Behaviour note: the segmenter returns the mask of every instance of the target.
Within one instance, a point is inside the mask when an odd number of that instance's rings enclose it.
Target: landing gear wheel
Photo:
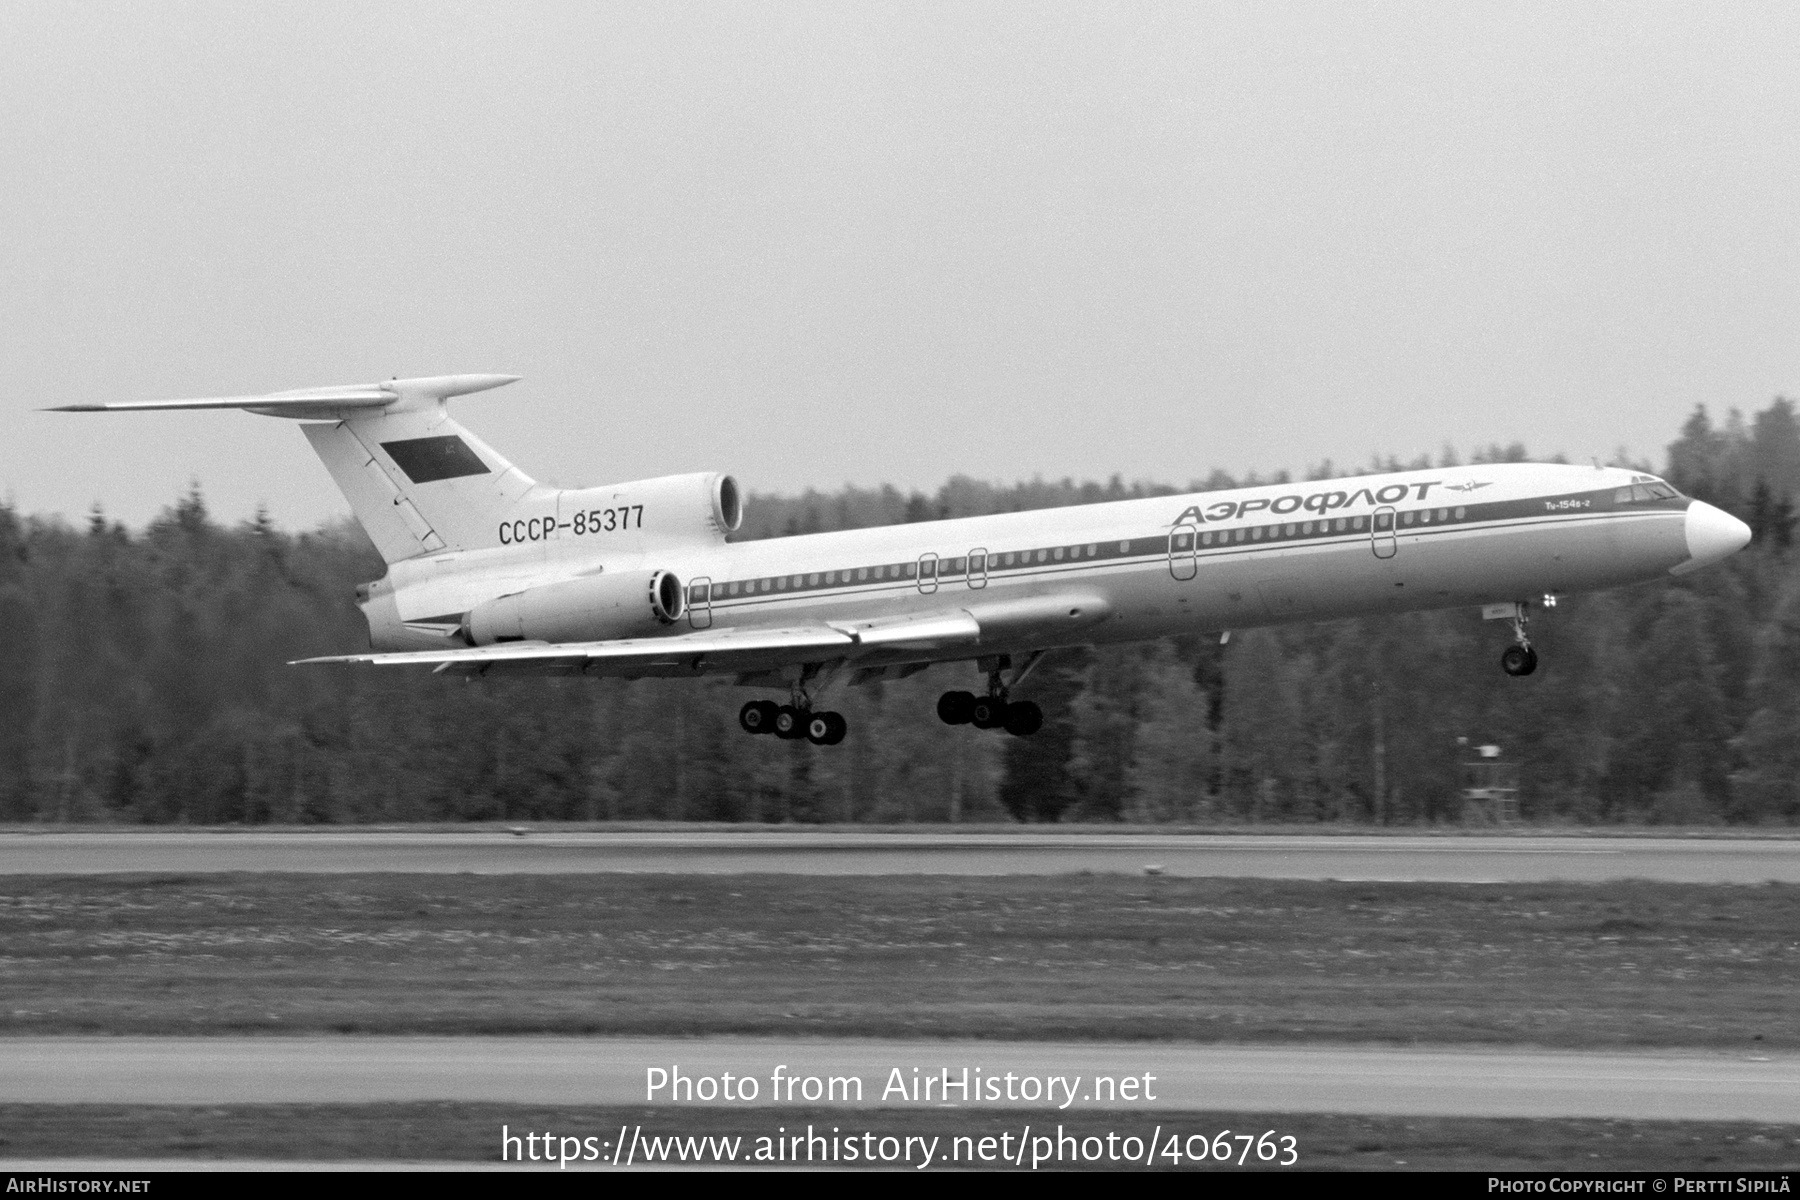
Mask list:
[[[739,722],[744,731],[753,735],[767,734],[773,732],[778,706],[772,702],[764,700],[747,702],[740,711]]]
[[[1517,677],[1531,675],[1538,666],[1538,657],[1534,649],[1525,645],[1514,645],[1506,648],[1502,654],[1501,665],[1507,675]]]
[[[979,729],[991,729],[1000,727],[1005,723],[1008,705],[1004,699],[993,696],[974,697],[970,712],[970,723]]]
[[[776,736],[784,740],[795,740],[806,736],[807,715],[793,705],[782,705],[777,709],[772,727]]]
[[[941,695],[937,703],[937,714],[944,723],[951,725],[968,724],[971,720],[976,697],[967,691],[950,691]]]
[[[1025,738],[1035,733],[1042,727],[1043,715],[1039,705],[1029,701],[1009,703],[1005,708],[1004,727],[1008,733]]]
[[[847,721],[839,714],[834,712],[812,713],[806,723],[806,738],[815,745],[835,745],[842,741],[847,732]]]

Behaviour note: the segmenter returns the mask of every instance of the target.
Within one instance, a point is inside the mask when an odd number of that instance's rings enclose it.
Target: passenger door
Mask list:
[[[1168,551],[1169,569],[1174,579],[1182,581],[1193,579],[1197,572],[1198,527],[1184,522],[1173,527],[1170,534]]]
[[[713,621],[710,600],[710,577],[703,577],[690,581],[687,608],[690,625],[697,629],[709,628]]]

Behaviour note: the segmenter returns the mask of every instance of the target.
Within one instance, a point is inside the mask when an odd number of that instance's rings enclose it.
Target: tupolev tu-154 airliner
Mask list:
[[[1399,611],[1471,606],[1511,627],[1500,665],[1509,676],[1531,675],[1538,661],[1527,632],[1530,605],[1553,606],[1558,595],[1680,575],[1731,556],[1751,539],[1745,523],[1638,470],[1549,464],[1478,464],[732,543],[743,516],[742,491],[730,475],[697,473],[573,490],[540,486],[448,415],[447,399],[512,383],[514,375],[460,375],[244,396],[69,406],[55,411],[230,409],[297,419],[389,569],[357,591],[374,652],[302,660],[306,663],[426,664],[463,677],[539,674],[623,677],[729,675],[740,685],[785,691],[788,703],[752,699],[739,713],[746,732],[835,745],[847,733],[844,717],[816,705],[836,686],[910,674],[937,663],[974,662],[986,687],[944,692],[936,707],[942,721],[1029,736],[1043,723],[1039,705],[1012,697],[1048,650]]]

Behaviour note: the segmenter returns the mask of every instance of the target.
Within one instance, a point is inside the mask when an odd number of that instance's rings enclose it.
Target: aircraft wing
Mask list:
[[[822,624],[786,628],[705,630],[665,637],[574,643],[519,642],[424,651],[336,656],[308,659],[299,663],[369,663],[379,665],[435,664],[439,672],[480,676],[490,673],[683,674],[767,669],[778,664],[845,657],[855,653],[859,642],[854,635]]]
[[[734,627],[647,638],[561,643],[526,641],[420,651],[331,656],[300,660],[295,664],[360,663],[383,665],[436,665],[438,672],[477,676],[491,674],[683,675],[761,671],[796,663],[814,663],[835,659],[905,661],[908,654],[934,654],[965,648],[972,652],[986,640],[1037,633],[1042,634],[1104,618],[1110,610],[1102,598],[1090,595],[1056,594],[920,614],[768,628]]]

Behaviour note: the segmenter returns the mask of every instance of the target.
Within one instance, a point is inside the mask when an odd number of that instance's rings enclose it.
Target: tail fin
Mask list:
[[[68,406],[54,411],[128,411],[230,408],[312,422],[301,427],[384,560],[390,563],[422,555],[492,544],[487,534],[500,516],[539,485],[447,415],[447,398],[493,388],[515,381],[516,375],[461,375],[387,381],[376,385],[309,389],[264,395]]]

